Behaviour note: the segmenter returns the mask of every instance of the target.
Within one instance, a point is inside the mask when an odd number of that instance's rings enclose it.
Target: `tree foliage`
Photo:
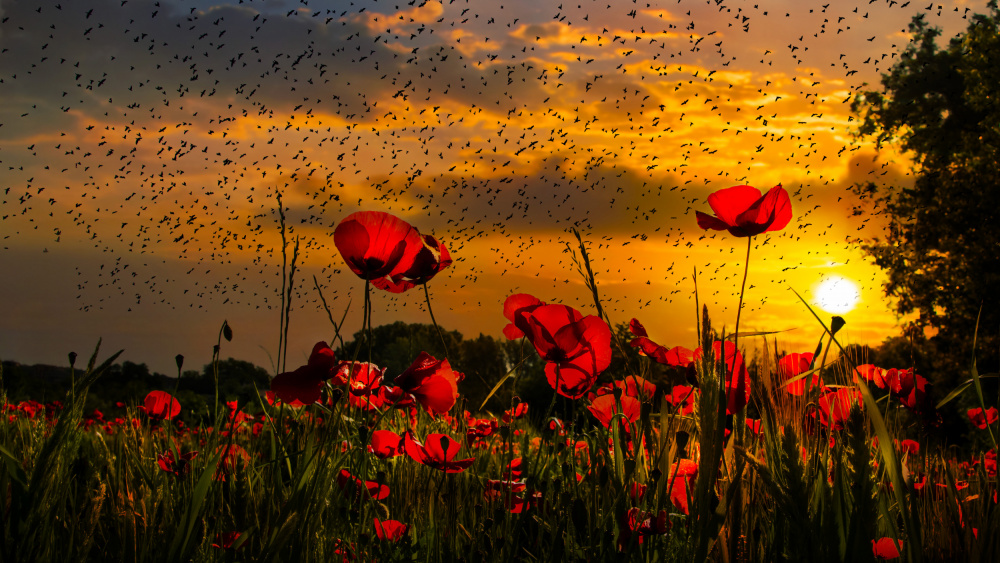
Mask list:
[[[884,289],[901,315],[917,313],[917,318],[907,327],[913,336],[931,328],[945,369],[965,372],[971,358],[971,346],[980,310],[979,350],[995,351],[1000,320],[996,289],[1000,284],[1000,168],[997,161],[1000,148],[1000,17],[994,0],[989,2],[989,14],[973,16],[965,32],[951,39],[943,48],[938,42],[941,30],[927,26],[921,14],[910,23],[911,41],[889,73],[882,76],[882,91],[866,91],[854,101],[853,108],[861,117],[860,136],[875,138],[878,144],[897,143],[914,159],[914,186],[855,185],[856,192],[888,217],[887,235],[867,241],[862,247],[889,276]],[[994,352],[987,361],[995,364]]]

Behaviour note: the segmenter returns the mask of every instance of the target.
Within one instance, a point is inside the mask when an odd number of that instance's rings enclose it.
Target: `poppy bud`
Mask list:
[[[68,355],[69,360],[71,368],[74,367],[76,358],[77,358],[77,353],[71,351]]]
[[[380,484],[385,482],[386,480],[386,474],[383,470],[379,470],[376,474],[376,482]]]
[[[662,476],[662,472],[659,468],[655,468],[650,474],[650,478],[654,483],[658,481]]]
[[[363,443],[367,441],[368,435],[368,430],[367,426],[362,425],[358,427],[358,431],[359,441]]]
[[[225,320],[222,328],[223,336],[226,340],[228,342],[232,341],[233,333],[231,328],[228,324]]]
[[[184,360],[184,356],[178,353],[175,357],[175,362],[178,370],[179,372],[182,368]]]
[[[343,395],[343,389],[339,387],[333,387],[329,392],[329,396],[332,403],[338,403]]]

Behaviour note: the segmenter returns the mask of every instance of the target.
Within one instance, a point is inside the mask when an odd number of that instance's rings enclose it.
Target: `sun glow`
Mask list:
[[[852,310],[860,298],[860,292],[854,283],[842,277],[836,276],[831,276],[824,279],[814,287],[814,303],[827,312],[833,314],[844,314]]]

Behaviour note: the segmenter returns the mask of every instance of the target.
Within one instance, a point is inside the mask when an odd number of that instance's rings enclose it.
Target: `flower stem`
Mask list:
[[[428,312],[433,324],[436,329],[443,346],[443,350],[446,358],[451,356],[442,331],[442,330],[436,321],[432,310],[427,283],[421,285],[423,285]]]

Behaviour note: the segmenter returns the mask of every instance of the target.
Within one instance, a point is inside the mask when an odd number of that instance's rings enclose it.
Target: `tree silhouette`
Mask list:
[[[852,109],[861,116],[860,136],[875,138],[878,144],[897,142],[914,159],[914,187],[880,186],[873,183],[855,185],[855,192],[889,218],[886,237],[866,241],[863,248],[889,276],[884,288],[899,314],[919,313],[907,328],[910,338],[919,341],[925,333],[931,334],[938,351],[935,369],[945,375],[937,381],[945,385],[967,374],[973,351],[971,346],[979,315],[979,363],[995,367],[1000,319],[996,288],[1000,286],[1000,172],[998,157],[1000,150],[1000,23],[996,0],[989,2],[989,14],[973,16],[965,32],[951,39],[945,48],[938,45],[939,29],[928,27],[921,15],[914,18],[909,27],[912,39],[888,74],[882,75],[882,91],[866,91],[853,102]]]

